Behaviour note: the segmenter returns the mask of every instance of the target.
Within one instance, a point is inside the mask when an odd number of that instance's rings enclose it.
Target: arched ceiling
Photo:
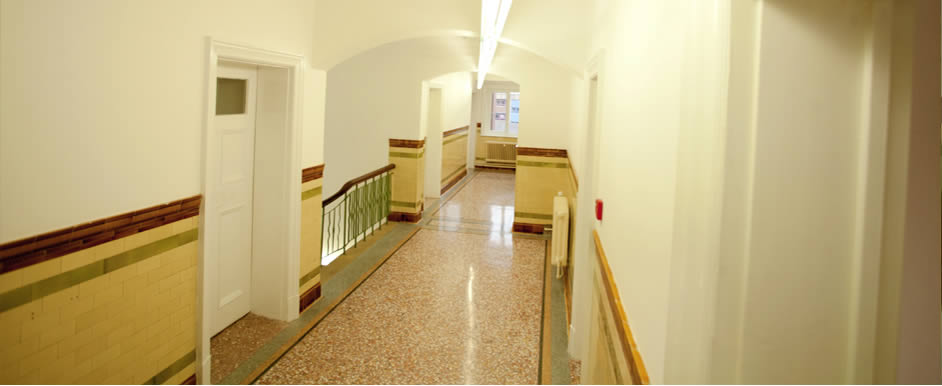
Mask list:
[[[378,0],[318,0],[315,10],[314,52],[311,62],[311,66],[328,70],[353,56],[396,41],[430,37],[455,37],[472,38],[473,52],[464,51],[465,55],[473,54],[475,64],[477,59],[477,47],[480,25],[481,0],[402,0],[398,1]],[[494,61],[503,55],[505,45],[528,51],[557,65],[580,72],[587,58],[592,1],[552,0],[514,0]]]

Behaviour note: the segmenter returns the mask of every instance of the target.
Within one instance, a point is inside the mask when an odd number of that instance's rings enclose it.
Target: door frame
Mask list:
[[[268,185],[264,194],[269,208],[278,208],[264,219],[265,223],[276,228],[274,232],[266,232],[264,243],[275,248],[263,264],[252,264],[253,281],[252,310],[273,318],[288,321],[298,318],[299,297],[296,285],[299,275],[300,256],[301,162],[301,123],[303,56],[257,48],[247,45],[221,41],[207,36],[204,120],[202,133],[201,190],[203,196],[200,220],[199,254],[197,280],[197,334],[196,345],[198,383],[209,384],[211,359],[210,348],[212,326],[209,319],[212,312],[208,288],[214,285],[206,267],[218,262],[218,252],[215,247],[214,232],[207,231],[216,229],[214,202],[216,191],[213,181],[219,176],[218,164],[210,161],[218,157],[216,137],[212,135],[215,114],[217,69],[220,61],[240,62],[284,71],[279,81],[287,94],[283,102],[283,119],[276,120],[282,125],[271,125],[265,130],[274,130],[281,140],[282,159],[271,162],[260,172],[257,156],[255,162],[256,181],[259,174],[265,174]],[[256,291],[255,281],[264,279],[266,291]],[[254,245],[257,237],[253,233],[253,252],[257,251]],[[256,139],[260,129],[256,122]],[[254,184],[257,197],[259,184]]]
[[[600,222],[595,219],[593,201],[597,197],[599,153],[604,105],[603,101],[605,50],[601,48],[587,64],[583,76],[583,88],[587,107],[585,119],[587,137],[584,147],[581,163],[582,184],[577,193],[577,208],[583,208],[578,212],[574,222],[572,268],[573,273],[571,314],[572,318],[569,337],[569,355],[583,362],[583,370],[590,367],[589,359],[591,342],[590,334],[593,322],[592,309],[595,298],[594,274],[596,265],[596,252],[592,234]],[[588,105],[592,94],[592,85],[595,81],[595,111],[589,111]],[[594,119],[594,130],[589,124]]]

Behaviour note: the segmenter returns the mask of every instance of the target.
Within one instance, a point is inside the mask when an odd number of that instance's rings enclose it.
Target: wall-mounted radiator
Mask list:
[[[551,255],[551,261],[557,268],[556,278],[561,278],[564,272],[563,268],[567,265],[568,261],[569,208],[568,203],[568,198],[559,193],[554,199],[553,212]]]
[[[486,162],[515,163],[516,157],[516,144],[505,142],[490,142],[486,142]]]

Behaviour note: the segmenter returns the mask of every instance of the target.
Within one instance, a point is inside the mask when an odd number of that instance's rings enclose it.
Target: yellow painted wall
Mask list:
[[[299,294],[302,294],[320,282],[321,254],[322,201],[322,178],[302,183],[301,246],[300,253],[299,286]]]
[[[441,175],[442,175],[441,183],[442,189],[446,185],[458,174],[467,167],[467,160],[468,138],[469,134],[466,130],[466,132],[449,136],[443,138]]]
[[[192,217],[1,275],[0,277],[0,341],[0,383],[94,384],[107,383],[140,384],[152,381],[167,384],[179,384],[195,372],[196,293],[198,217]],[[84,279],[77,284],[12,308],[14,291],[52,285],[54,281],[77,276]],[[137,262],[103,274],[109,265],[130,256]]]

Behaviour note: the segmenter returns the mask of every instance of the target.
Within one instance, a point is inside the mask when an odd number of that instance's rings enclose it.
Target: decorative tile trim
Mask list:
[[[390,138],[389,141],[389,147],[412,148],[420,148],[424,147],[425,143],[425,139],[417,140],[400,139],[396,139]]]
[[[543,148],[521,147],[517,147],[517,155],[532,156],[554,157],[561,158],[568,158],[567,150],[563,149],[549,149]]]
[[[480,165],[476,164],[475,169],[487,170],[492,171],[515,174],[516,170],[513,165],[504,166],[488,165]]]
[[[467,139],[469,135],[465,134],[464,135],[460,135],[449,138],[447,140],[443,141],[443,146],[447,145],[460,140],[463,139]]]
[[[459,170],[457,175],[456,175],[441,189],[440,194],[444,194],[451,188],[467,175],[467,170],[466,165]]]
[[[7,243],[0,245],[0,274],[9,272],[69,254],[187,218],[198,215],[201,201],[201,195],[191,197],[70,227]]]
[[[318,282],[311,288],[301,295],[299,305],[299,312],[302,312],[306,309],[321,297],[321,284],[322,283]]]
[[[322,187],[318,187],[305,191],[301,192],[301,200],[303,201],[312,198],[316,196],[321,195],[322,191]]]
[[[519,160],[515,161],[517,166],[533,167],[550,168],[569,168],[569,163],[540,162]]]
[[[444,182],[449,180],[457,174],[461,172],[462,170],[466,170],[467,168],[467,164],[463,164],[441,180],[441,182]]]
[[[536,234],[543,234],[545,225],[541,224],[533,224],[517,222],[515,221],[513,224],[512,231],[514,232]]]
[[[161,385],[191,364],[196,363],[196,357],[195,350],[193,350],[183,356],[151,378],[143,383],[145,385]]]
[[[395,152],[389,152],[389,157],[392,158],[405,158],[416,159],[423,158],[424,156],[424,150],[422,151],[417,153]]]
[[[466,132],[469,130],[469,126],[466,125],[455,129],[443,132],[443,138],[457,134],[464,132]]]
[[[0,312],[5,311],[36,300],[95,278],[195,241],[198,239],[198,227],[112,256],[56,275],[0,294]]]
[[[601,241],[597,231],[593,231],[600,272],[605,291],[605,297],[613,314],[617,333],[623,353],[628,362],[633,384],[649,384],[650,382],[645,366],[630,328],[608,261]]]
[[[388,221],[393,222],[405,222],[416,223],[421,220],[422,212],[416,213],[392,212],[390,212],[387,218]]]
[[[476,126],[477,128],[481,128],[482,127],[482,123],[481,122],[477,122]]]
[[[325,165],[319,165],[303,169],[302,172],[302,183],[310,182],[311,181],[322,178]]]
[[[515,217],[522,217],[534,219],[547,220],[552,220],[553,218],[554,217],[550,214],[542,214],[523,212],[516,212],[515,210]]]
[[[321,267],[319,266],[309,272],[299,279],[299,287],[301,287],[319,274],[320,274]]]
[[[196,385],[196,375],[195,373],[189,377],[182,382],[181,385]]]
[[[412,208],[417,208],[420,204],[420,202],[415,202],[397,201],[394,200],[390,201],[391,206],[405,207]]]

